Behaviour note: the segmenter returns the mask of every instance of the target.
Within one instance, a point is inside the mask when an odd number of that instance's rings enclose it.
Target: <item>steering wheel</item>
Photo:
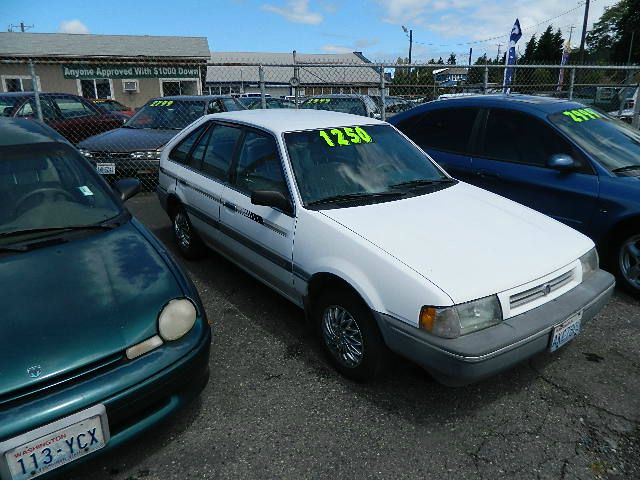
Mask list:
[[[14,210],[16,212],[20,211],[23,204],[29,199],[34,196],[39,195],[51,195],[52,197],[56,195],[61,195],[72,201],[76,201],[72,194],[65,190],[61,188],[53,187],[42,187],[27,193],[18,199],[16,202]]]

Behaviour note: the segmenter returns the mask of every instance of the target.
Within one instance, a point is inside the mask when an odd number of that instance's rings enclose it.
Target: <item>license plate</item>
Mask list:
[[[108,175],[114,175],[115,173],[115,164],[113,163],[97,163],[96,166],[97,171],[99,174]]]
[[[569,318],[560,324],[554,327],[551,338],[550,349],[552,353],[569,342],[579,334],[581,325],[582,311],[580,311]]]
[[[34,478],[94,452],[104,447],[109,440],[109,432],[106,411],[102,404],[94,407],[4,442],[0,443],[0,451],[2,455],[0,462],[0,478],[14,480],[24,480]]]

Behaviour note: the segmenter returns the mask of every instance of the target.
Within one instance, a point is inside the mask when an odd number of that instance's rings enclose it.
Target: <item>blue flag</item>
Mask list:
[[[507,68],[505,69],[503,83],[503,93],[507,94],[510,93],[510,87],[512,83],[514,71],[514,67],[509,67],[509,65],[516,65],[516,51],[515,46],[518,41],[522,37],[522,33],[519,21],[517,17],[511,31],[509,43],[509,48],[506,61]]]

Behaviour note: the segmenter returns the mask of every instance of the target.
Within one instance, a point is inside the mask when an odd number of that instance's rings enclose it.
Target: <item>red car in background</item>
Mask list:
[[[107,112],[118,113],[130,117],[136,112],[131,108],[115,100],[111,99],[92,99],[93,103]]]
[[[43,118],[44,122],[57,131],[71,142],[75,144],[91,136],[120,127],[124,124],[128,117],[120,113],[112,113],[102,109],[91,102],[76,95],[60,93],[40,93],[39,95]],[[0,94],[0,116],[37,119],[35,96],[33,92],[13,92]]]

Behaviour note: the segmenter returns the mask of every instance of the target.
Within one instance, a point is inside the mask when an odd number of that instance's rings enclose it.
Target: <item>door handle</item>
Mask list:
[[[232,203],[228,202],[224,202],[223,205],[224,207],[233,212],[235,212],[237,211],[237,207]]]
[[[477,176],[484,179],[497,179],[501,178],[499,174],[492,172],[484,170],[478,170],[480,171],[476,171],[476,176]]]

